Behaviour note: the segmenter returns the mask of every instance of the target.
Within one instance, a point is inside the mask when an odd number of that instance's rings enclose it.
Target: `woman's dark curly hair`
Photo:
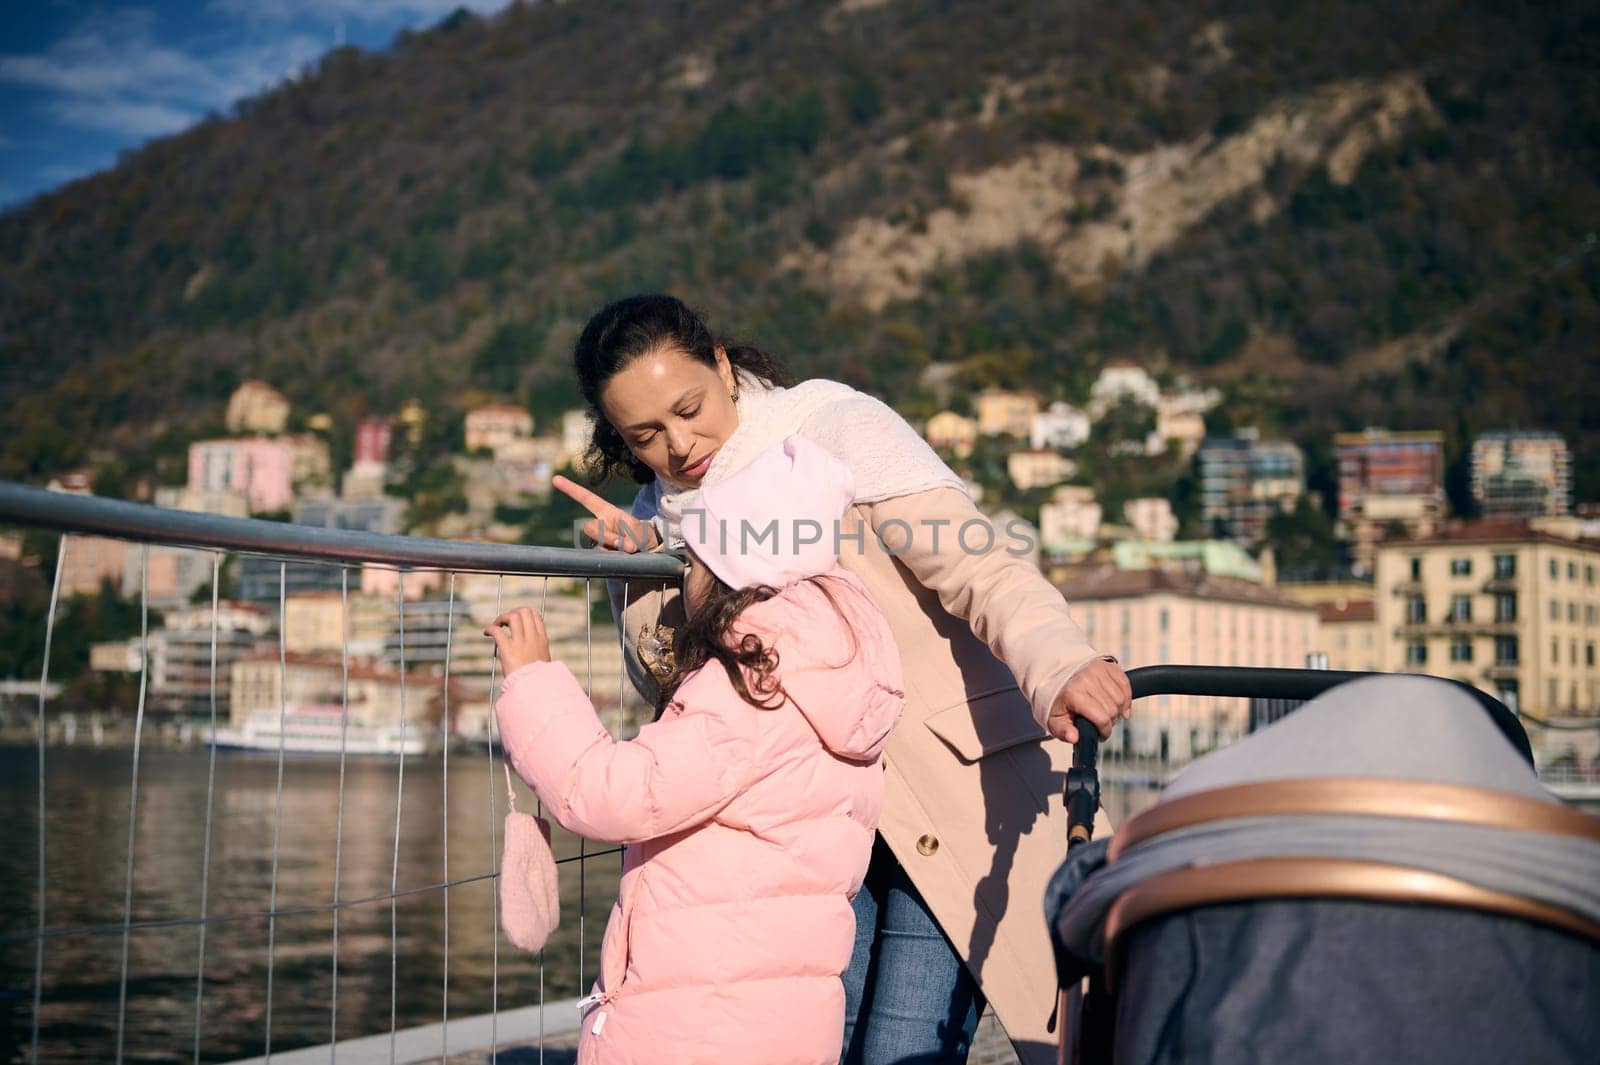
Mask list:
[[[746,632],[735,647],[727,642],[736,619],[751,605],[773,598],[779,590],[766,585],[735,590],[711,573],[711,586],[705,598],[673,635],[673,669],[660,683],[656,714],[657,720],[672,702],[679,687],[691,675],[712,660],[719,661],[742,700],[759,709],[777,709],[787,695],[774,674],[780,662],[776,651],[765,646],[758,636]],[[812,578],[842,620],[847,620],[827,586],[830,577]],[[859,647],[854,631],[846,625],[851,637],[851,650],[845,661],[853,657]],[[754,681],[753,693],[747,675]]]
[[[585,458],[591,481],[597,483],[625,474],[641,485],[653,481],[655,474],[632,455],[620,433],[606,420],[598,400],[606,382],[637,358],[665,347],[674,348],[712,368],[716,367],[716,348],[723,347],[732,367],[771,385],[786,385],[793,382],[778,358],[753,346],[719,339],[710,332],[701,316],[672,295],[644,294],[623,298],[606,305],[589,320],[575,346],[573,360],[578,383],[595,428]]]

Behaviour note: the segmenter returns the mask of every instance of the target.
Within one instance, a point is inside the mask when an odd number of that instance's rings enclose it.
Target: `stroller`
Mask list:
[[[1573,1062],[1600,1062],[1600,819],[1565,806],[1540,786],[1525,734],[1505,705],[1461,683],[1423,676],[1164,666],[1130,672],[1135,697],[1159,693],[1259,696],[1311,700],[1258,733],[1195,761],[1170,783],[1155,806],[1122,824],[1112,839],[1088,841],[1084,818],[1098,800],[1092,749],[1080,755],[1067,784],[1073,827],[1067,859],[1053,877],[1045,902],[1062,991],[1061,1061],[1126,1065],[1241,1062]]]

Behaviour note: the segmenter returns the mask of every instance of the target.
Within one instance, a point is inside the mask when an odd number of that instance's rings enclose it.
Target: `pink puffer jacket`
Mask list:
[[[594,1003],[582,1022],[579,1063],[836,1064],[840,1054],[843,1018],[842,973],[850,958],[855,924],[848,899],[861,887],[885,793],[879,755],[904,706],[900,659],[888,625],[857,578],[839,568],[822,578],[798,583],[741,614],[734,633],[755,632],[780,658],[776,674],[789,696],[780,708],[763,711],[741,700],[720,663],[711,663],[684,682],[668,712],[629,742],[614,743],[571,673],[560,663],[531,663],[508,677],[496,712],[512,765],[564,827],[590,838],[628,843],[618,898],[605,933]]]

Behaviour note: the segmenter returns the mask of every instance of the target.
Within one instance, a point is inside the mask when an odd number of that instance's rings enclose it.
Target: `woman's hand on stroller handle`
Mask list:
[[[1046,728],[1051,735],[1068,743],[1077,743],[1079,738],[1077,718],[1092,725],[1101,739],[1107,738],[1118,719],[1130,716],[1132,700],[1131,687],[1125,672],[1116,662],[1098,658],[1074,674],[1056,697],[1047,717]]]

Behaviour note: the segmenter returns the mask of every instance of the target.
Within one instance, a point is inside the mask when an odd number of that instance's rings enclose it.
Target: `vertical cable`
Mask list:
[[[582,996],[588,993],[585,987],[584,974],[585,923],[586,913],[586,839],[579,835],[579,847],[578,982],[577,995]],[[585,690],[592,706],[593,700],[593,668],[591,578],[584,578],[584,606],[586,677]]]
[[[222,555],[214,552],[211,587],[211,651],[209,685],[210,741],[208,745],[208,769],[203,841],[194,1018],[193,1063],[199,1065],[202,1036],[202,1011],[209,893],[209,866],[215,785],[217,710],[217,671],[219,612],[219,586]]]
[[[336,1060],[338,1016],[340,887],[342,858],[342,824],[345,794],[347,739],[349,719],[349,675],[351,616],[348,591],[349,568],[345,567],[341,569],[342,669],[341,696],[341,719],[335,848],[333,880],[330,1035],[330,1064]]]
[[[492,869],[497,879],[500,874],[499,844],[497,835],[496,784],[494,772],[494,739],[496,724],[496,694],[498,654],[491,656],[490,672],[489,707],[486,730],[488,750],[489,821],[490,860]],[[491,991],[491,1042],[490,1063],[496,1065],[498,1058],[498,951],[500,932],[500,921],[498,909],[499,888],[497,882],[491,891],[491,942],[492,946]],[[502,574],[497,578],[495,616],[503,612],[503,590],[504,578]]]
[[[58,605],[62,571],[66,558],[68,537],[64,534],[60,537],[47,619],[39,693],[37,720],[38,752],[38,792],[37,805],[38,835],[37,930],[29,1061],[34,1065],[38,1063],[40,1016],[42,1005],[42,989],[44,938],[46,915],[46,700],[54,623]]]
[[[282,797],[285,755],[287,692],[286,643],[286,563],[280,560],[280,606],[279,629],[280,673],[278,743],[268,916],[268,962],[265,1019],[265,1060],[271,1063],[272,1015],[274,986],[276,913],[282,816]]]
[[[123,1055],[126,1021],[127,980],[137,819],[138,779],[142,730],[148,684],[148,546],[140,546],[141,650],[140,682],[133,741],[125,883],[119,988],[119,997],[115,1060],[120,1065]]]
[[[450,691],[450,670],[453,642],[453,612],[455,593],[456,574],[451,572],[449,582],[449,595],[447,611],[447,637],[443,681],[443,709],[441,718],[442,774],[442,830],[443,852],[443,961],[440,1065],[445,1065],[448,1055],[450,928],[450,886],[449,837],[449,750],[451,738]]]
[[[544,1064],[545,1036],[545,1028],[544,1024],[546,963],[545,948],[541,947],[538,956],[539,1046],[539,1059],[540,1065]],[[549,577],[545,576],[542,581],[540,600],[540,614],[545,618],[548,631],[548,615],[547,610]],[[542,816],[542,802],[535,792],[535,808],[537,816]]]
[[[397,893],[404,777],[406,730],[406,669],[404,611],[404,570],[397,570],[397,607],[399,618],[399,679],[400,735],[398,759],[394,846],[392,864],[390,904],[391,932],[391,1023],[389,1057],[391,1065],[396,1062],[398,976],[397,969]]]

